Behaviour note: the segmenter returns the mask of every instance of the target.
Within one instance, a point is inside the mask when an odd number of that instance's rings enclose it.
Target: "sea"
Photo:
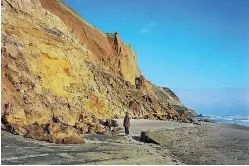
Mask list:
[[[204,115],[200,117],[195,117],[198,119],[208,119],[215,123],[218,123],[231,124],[245,126],[249,127],[249,114],[248,116],[234,115],[219,116],[213,115]]]

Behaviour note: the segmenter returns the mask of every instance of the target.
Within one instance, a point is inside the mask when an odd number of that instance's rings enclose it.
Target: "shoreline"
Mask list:
[[[2,164],[111,164],[126,164],[145,164],[166,164],[170,165],[185,164],[249,164],[249,127],[225,124],[210,123],[202,122],[201,125],[187,124],[170,121],[142,120],[131,120],[131,139],[127,139],[123,136],[112,136],[90,135],[85,135],[85,144],[77,145],[66,145],[49,143],[25,138],[2,131],[2,138],[1,151],[2,149],[1,160]],[[159,145],[148,143],[144,143],[139,141],[141,129],[145,131],[152,130],[154,139],[158,139]],[[119,126],[121,127],[122,120],[118,120]]]

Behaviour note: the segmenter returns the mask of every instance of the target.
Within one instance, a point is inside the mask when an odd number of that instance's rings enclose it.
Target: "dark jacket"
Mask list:
[[[123,127],[130,127],[130,119],[129,115],[126,115],[124,119]]]

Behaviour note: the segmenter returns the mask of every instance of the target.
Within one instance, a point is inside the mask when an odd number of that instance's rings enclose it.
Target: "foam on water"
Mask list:
[[[233,115],[222,116],[210,115],[206,115],[202,117],[200,117],[198,118],[204,119],[206,119],[204,118],[209,119],[217,123],[221,123],[230,124],[240,125],[249,127],[249,116]]]

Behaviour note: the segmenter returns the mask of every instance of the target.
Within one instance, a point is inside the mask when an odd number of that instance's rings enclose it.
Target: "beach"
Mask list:
[[[177,159],[186,164],[210,165],[240,165],[249,164],[249,127],[224,124],[220,124],[204,123],[198,127],[188,128],[181,128],[172,130],[168,130],[158,131],[153,133],[153,138],[160,144],[163,149],[169,149],[170,151]]]
[[[117,164],[115,165],[128,164],[144,165],[151,164],[175,164],[173,165],[182,164],[249,164],[249,128],[241,126],[200,122],[202,125],[196,125],[189,123],[181,123],[170,121],[142,120],[131,120],[131,138],[126,138],[123,136],[106,136],[93,134],[84,136],[85,144],[77,145],[65,145],[48,143],[24,138],[2,131],[1,160],[1,164],[36,164]],[[139,138],[141,131],[152,131],[151,137],[159,144],[140,142]],[[118,124],[122,125],[122,120],[118,120]]]

